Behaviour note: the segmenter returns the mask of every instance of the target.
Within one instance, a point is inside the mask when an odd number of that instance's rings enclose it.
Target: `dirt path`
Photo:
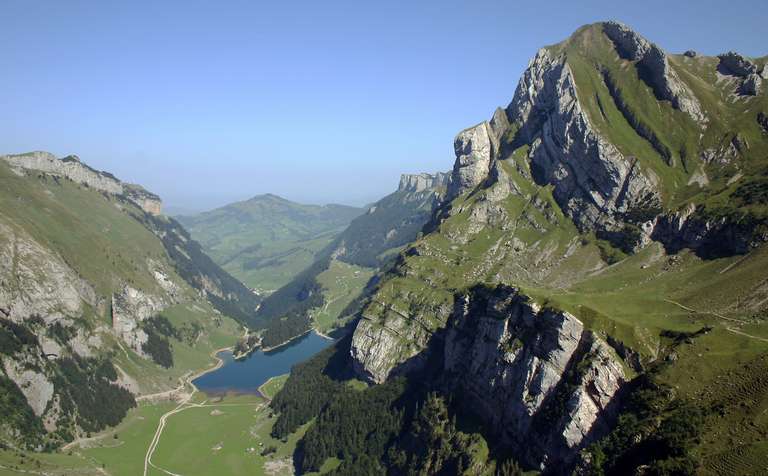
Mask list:
[[[730,318],[721,314],[711,311],[704,312],[693,309],[682,304],[668,299],[663,300],[667,302],[675,305],[687,311],[700,314],[710,314],[722,319],[741,324],[745,324],[746,321]],[[768,338],[761,337],[752,335],[739,330],[732,327],[726,326],[725,329],[730,332],[735,334],[768,343]]]
[[[183,380],[181,387],[183,390],[188,385],[191,391],[185,395],[174,409],[161,416],[155,433],[146,453],[144,461],[144,476],[147,476],[149,465],[172,476],[179,476],[174,474],[156,466],[151,462],[151,458],[158,444],[168,418],[173,415],[187,408],[203,406],[205,402],[201,404],[189,404],[190,401],[198,391],[197,387],[193,383],[194,380],[208,373],[215,371],[223,366],[224,360],[219,357],[217,353],[227,350],[233,350],[232,346],[219,349],[213,351],[211,355],[217,361],[215,365],[191,375],[187,375]],[[178,388],[173,390],[175,392]]]
[[[675,305],[687,311],[700,314],[708,314],[713,315],[721,319],[722,319],[741,324],[747,323],[745,321],[728,317],[713,311],[700,311],[686,306],[680,303],[668,299],[664,299],[664,301]]]

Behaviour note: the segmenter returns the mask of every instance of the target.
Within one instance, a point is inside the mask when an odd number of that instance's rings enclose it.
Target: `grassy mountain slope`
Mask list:
[[[404,175],[397,191],[383,198],[370,207],[366,213],[356,218],[331,243],[318,253],[314,262],[289,282],[264,300],[259,310],[258,317],[269,323],[263,336],[265,345],[269,346],[280,343],[313,327],[326,331],[343,326],[358,309],[361,297],[374,274],[388,265],[402,247],[414,239],[431,216],[440,196],[445,192],[445,174],[434,175],[422,174],[418,175]]]
[[[0,159],[0,382],[0,405],[2,442],[11,447],[52,448],[75,437],[116,424],[135,403],[135,396],[176,388],[182,376],[210,364],[212,350],[231,344],[242,334],[242,326],[223,314],[206,297],[222,308],[255,309],[257,302],[246,304],[237,298],[253,299],[252,293],[212,263],[195,254],[190,242],[166,227],[172,223],[163,217],[150,215],[125,196],[105,192],[58,174],[9,165]],[[184,260],[175,260],[170,250],[184,256]]]
[[[767,420],[761,416],[768,402],[763,375],[768,348],[768,308],[765,181],[768,173],[768,132],[759,121],[768,111],[766,89],[754,95],[740,93],[744,79],[720,72],[720,58],[669,54],[664,79],[695,99],[706,120],[659,96],[660,85],[642,60],[630,59],[606,32],[606,23],[583,27],[563,43],[544,49],[532,62],[510,107],[488,127],[499,131],[497,142],[473,155],[458,147],[454,181],[469,161],[491,149],[487,176],[443,205],[425,233],[404,250],[378,284],[364,308],[352,341],[340,344],[337,355],[316,359],[315,368],[293,374],[273,405],[283,418],[278,430],[290,433],[292,426],[315,418],[324,431],[309,431],[305,439],[309,470],[328,458],[344,458],[336,474],[351,474],[363,467],[396,475],[425,461],[445,469],[457,458],[471,468],[478,458],[460,455],[472,447],[441,421],[471,417],[464,430],[484,436],[491,450],[488,465],[499,467],[508,457],[526,463],[532,458],[515,445],[505,446],[494,425],[470,413],[495,398],[490,393],[482,404],[453,389],[472,377],[441,372],[451,350],[440,345],[465,311],[474,319],[484,318],[467,304],[476,287],[516,286],[540,308],[567,311],[613,349],[627,379],[624,392],[615,398],[610,432],[595,436],[576,458],[585,474],[630,474],[642,467],[654,474],[760,474],[766,454]],[[409,414],[410,405],[426,405],[430,398],[403,390],[400,375],[419,387],[432,388],[449,400],[448,415],[419,425],[432,431],[427,448],[414,447],[403,436],[419,417]],[[358,415],[342,416],[334,407],[370,408],[382,393],[390,392],[388,413],[379,417],[389,426],[376,441],[354,440],[353,450],[336,450],[352,432],[366,430]],[[585,377],[578,372],[593,364],[586,357],[558,385],[533,421],[551,421],[579,410],[560,400]],[[517,329],[504,327],[504,335],[486,344],[501,369],[518,356],[519,347],[546,341],[551,335],[513,335]],[[392,370],[387,380],[356,395],[332,396],[349,376],[331,369],[340,367],[364,376]],[[534,388],[540,377],[532,368],[529,382],[506,382],[507,373],[488,386]],[[627,170],[611,195],[605,191],[624,166]],[[651,193],[645,202],[624,199],[639,191]],[[714,247],[716,252],[702,252],[701,242]],[[542,95],[526,102],[531,90]],[[658,230],[672,222],[680,228]],[[762,69],[766,58],[752,60]],[[482,130],[471,139],[480,142]],[[557,473],[568,468],[547,468]]]
[[[268,293],[283,285],[311,263],[316,253],[329,244],[362,210],[354,207],[338,205],[317,206],[294,203],[274,195],[266,194],[192,216],[181,216],[177,219],[189,230],[192,236],[217,263],[248,286],[262,293]]]

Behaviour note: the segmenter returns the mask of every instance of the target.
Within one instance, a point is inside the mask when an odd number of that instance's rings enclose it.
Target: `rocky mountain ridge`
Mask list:
[[[491,119],[458,133],[455,142],[456,158],[447,193],[424,237],[410,245],[378,286],[362,313],[351,342],[350,358],[358,376],[376,384],[438,367],[448,388],[466,393],[484,422],[525,465],[552,472],[561,464],[572,464],[580,450],[610,430],[610,407],[620,405],[615,397],[630,376],[627,348],[653,362],[658,356],[659,337],[643,337],[628,347],[621,339],[649,332],[640,314],[633,330],[626,315],[618,325],[610,316],[591,310],[568,289],[584,285],[627,254],[652,257],[641,269],[653,268],[660,259],[690,250],[706,260],[756,252],[768,238],[765,186],[767,139],[759,120],[768,108],[768,99],[761,88],[766,59],[748,60],[730,53],[714,59],[695,55],[670,55],[623,24],[607,22],[584,27],[564,42],[540,50],[528,65],[507,108],[497,110]],[[500,293],[489,307],[473,305],[473,288],[481,284],[493,287],[515,286],[523,289]],[[561,308],[540,309],[554,299],[590,318],[585,322]],[[744,282],[747,290],[763,295],[753,276]],[[547,410],[542,401],[555,398],[562,406]],[[577,377],[567,371],[570,364],[580,368]]]
[[[47,152],[36,151],[31,153],[1,156],[0,159],[9,164],[12,168],[39,171],[51,175],[64,177],[80,184],[84,184],[96,190],[115,195],[123,195],[146,212],[155,215],[160,215],[162,211],[162,202],[159,196],[149,192],[139,185],[123,183],[110,173],[96,170],[81,162],[77,156],[72,155],[59,159]]]

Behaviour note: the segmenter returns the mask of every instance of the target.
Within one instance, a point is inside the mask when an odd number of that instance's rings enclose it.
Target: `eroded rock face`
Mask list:
[[[757,73],[757,66],[745,57],[733,51],[728,52],[718,56],[720,62],[717,69],[723,74],[727,74],[746,78],[750,75]]]
[[[36,416],[43,415],[54,393],[54,385],[43,373],[24,368],[24,362],[8,359],[3,359],[4,370],[7,376],[14,381],[26,398],[29,404]]]
[[[688,114],[697,122],[706,122],[706,117],[699,103],[671,66],[666,54],[663,50],[623,24],[611,21],[603,24],[604,32],[615,43],[620,56],[636,62],[642,73],[641,77],[645,78],[659,99],[670,101],[674,107]]]
[[[67,316],[77,316],[81,313],[82,301],[94,305],[96,300],[95,291],[55,254],[35,241],[32,237],[22,231],[0,223],[0,295],[0,314],[16,322],[20,322],[33,316],[41,316],[48,322]]]
[[[756,96],[761,93],[762,83],[762,79],[759,75],[755,74],[750,74],[743,82],[740,88],[740,93],[744,95],[752,96]]]
[[[662,215],[654,220],[651,237],[655,240],[664,244],[668,252],[675,253],[684,248],[688,248],[705,257],[713,257],[730,256],[736,254],[745,254],[759,245],[768,241],[768,232],[755,227],[747,222],[729,222],[725,217],[714,219],[701,215],[693,203],[679,211]]]
[[[638,206],[659,202],[658,179],[649,171],[642,171],[633,160],[623,156],[616,147],[595,132],[580,104],[572,72],[562,56],[553,57],[548,50],[540,50],[531,62],[519,84],[514,97],[507,110],[507,115],[521,124],[520,134],[532,142],[529,156],[539,181],[555,184],[554,196],[563,210],[582,229],[609,228],[614,225],[617,215]]]
[[[115,293],[112,297],[112,324],[113,332],[131,347],[137,354],[144,355],[142,347],[147,340],[148,336],[140,326],[141,321],[153,316],[166,305],[160,298],[150,295],[126,285],[119,293]]]
[[[493,139],[494,135],[489,122],[485,121],[480,124],[459,133],[454,142],[454,146],[456,157],[448,192],[448,199],[452,199],[475,188],[487,178],[494,152]]]
[[[463,394],[488,428],[496,432],[497,443],[509,447],[524,458],[527,464],[545,469],[553,465],[570,463],[579,450],[609,430],[605,418],[616,395],[626,378],[620,359],[606,343],[585,329],[582,323],[569,313],[541,308],[510,287],[500,286],[494,289],[477,287],[458,299],[445,329],[438,338],[404,325],[405,321],[390,316],[382,327],[364,319],[355,331],[351,351],[357,373],[375,382],[381,382],[394,373],[407,373],[425,369],[439,375],[447,391]],[[419,353],[408,353],[426,339],[432,342]],[[428,362],[442,368],[426,368]]]
[[[93,189],[114,195],[123,195],[148,213],[158,216],[161,212],[161,199],[156,195],[151,193],[136,185],[125,184],[109,173],[96,170],[81,162],[77,156],[69,156],[59,159],[47,152],[36,151],[28,154],[8,155],[0,157],[12,167],[17,170],[33,170],[67,178],[78,184],[84,184]]]
[[[512,288],[500,286],[493,290],[482,287],[465,297],[459,311],[453,315],[446,335],[444,350],[445,372],[455,377],[455,386],[467,395],[489,428],[496,429],[501,442],[513,448],[527,459],[527,463],[544,469],[553,465],[569,463],[578,450],[609,429],[602,422],[605,413],[626,378],[620,361],[607,344],[585,329],[582,323],[569,313],[540,308]],[[557,401],[568,402],[561,408]]]
[[[450,175],[442,172],[434,174],[423,173],[417,174],[402,174],[399,182],[398,191],[410,193],[420,193],[429,190],[433,190],[447,185]]]

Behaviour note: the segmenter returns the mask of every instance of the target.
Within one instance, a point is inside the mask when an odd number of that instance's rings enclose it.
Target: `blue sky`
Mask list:
[[[393,191],[401,172],[448,170],[453,162],[452,140],[458,131],[491,116],[494,108],[509,103],[521,72],[539,47],[562,40],[582,24],[607,19],[622,20],[671,52],[693,49],[712,55],[731,49],[756,57],[768,53],[765,33],[768,17],[765,1],[718,1],[482,1],[233,1],[76,1],[2,0],[0,10],[0,153],[45,149],[59,155],[76,154],[91,165],[160,193],[168,205],[200,209],[269,192],[302,202],[363,204]]]

